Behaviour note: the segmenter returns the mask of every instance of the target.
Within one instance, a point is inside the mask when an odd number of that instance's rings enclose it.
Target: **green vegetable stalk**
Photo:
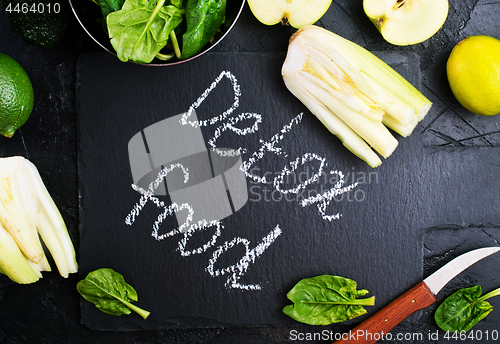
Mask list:
[[[437,324],[443,331],[456,332],[468,331],[491,312],[494,308],[485,300],[495,296],[500,295],[500,288],[481,296],[482,292],[481,287],[479,285],[459,290],[447,298],[437,309],[435,315],[435,320]]]
[[[386,158],[392,154],[398,145],[398,140],[390,133],[389,128],[404,137],[409,136],[417,125],[427,114],[432,104],[422,93],[384,62],[362,47],[323,28],[313,25],[303,27],[292,35],[282,69],[283,80],[288,90],[312,112],[331,133],[338,137],[346,148],[373,167],[379,166],[382,162],[377,153]]]
[[[342,322],[362,315],[367,312],[363,306],[373,306],[375,301],[375,297],[360,299],[357,298],[365,295],[369,292],[363,289],[357,290],[357,283],[353,280],[337,276],[325,275],[300,280],[288,293],[286,297],[295,304],[284,306],[283,313],[300,322],[312,325],[328,325],[333,323]]]
[[[54,260],[61,276],[66,277],[71,273],[77,272],[78,268],[74,247],[63,219],[58,209],[47,190],[34,164],[24,157],[14,157],[0,158],[0,272],[6,275],[17,283],[34,283],[41,277],[40,271],[50,271],[51,269],[42,245],[40,239],[41,238],[48,249]]]
[[[103,312],[108,314],[120,316],[129,314],[133,311],[145,319],[149,316],[150,312],[138,307],[131,303],[138,300],[138,296],[136,290],[130,285],[126,283],[122,275],[109,268],[102,268],[89,273],[86,278],[77,284],[77,291],[88,301],[94,303],[97,308]]]
[[[23,255],[12,236],[7,232],[0,223],[0,273],[1,273],[7,276],[13,281],[20,284],[26,284],[35,282],[42,276],[36,265]]]

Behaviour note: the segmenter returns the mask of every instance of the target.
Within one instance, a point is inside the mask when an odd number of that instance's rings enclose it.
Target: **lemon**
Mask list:
[[[469,111],[476,114],[486,116],[491,116],[500,113],[500,40],[486,35],[476,35],[467,37],[456,45],[453,49],[447,62],[447,74],[450,87],[454,95],[460,103]]]
[[[27,74],[20,64],[8,55],[0,53],[0,134],[7,137],[12,137],[17,129],[23,125],[27,120],[32,112],[34,100],[34,94],[31,82]]]

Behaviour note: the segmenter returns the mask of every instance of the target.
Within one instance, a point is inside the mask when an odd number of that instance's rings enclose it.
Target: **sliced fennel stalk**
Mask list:
[[[33,283],[41,277],[40,271],[50,271],[51,269],[40,240],[40,236],[56,264],[60,275],[67,278],[70,273],[76,273],[78,269],[74,247],[61,214],[49,194],[35,166],[28,160],[22,157],[0,158],[0,272],[19,283]],[[33,266],[36,270],[36,274],[29,272]],[[16,244],[17,252],[12,246],[11,242]]]
[[[24,256],[14,239],[4,228],[0,223],[0,273],[1,273],[7,276],[13,281],[17,283],[24,284],[33,283],[42,277],[39,269],[34,263]]]
[[[0,179],[0,219],[4,229],[10,233],[20,249],[26,257],[36,264],[40,262],[44,256],[43,249],[39,239],[36,227],[31,219],[23,208],[22,200],[17,195],[19,192],[19,186],[16,180],[9,179]]]
[[[382,162],[376,152],[385,158],[389,157],[397,147],[398,142],[387,127],[404,137],[411,134],[416,126],[425,116],[431,107],[431,102],[418,90],[383,61],[365,49],[325,29],[312,25],[301,28],[291,37],[286,58],[282,67],[282,74],[286,87],[336,136],[341,140],[346,148],[373,167],[379,166]]]

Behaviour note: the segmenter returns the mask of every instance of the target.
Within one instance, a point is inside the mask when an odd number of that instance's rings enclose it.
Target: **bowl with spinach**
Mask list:
[[[90,0],[70,0],[71,7],[78,21],[89,36],[106,51],[117,56],[121,61],[152,65],[173,65],[189,61],[207,52],[220,42],[229,32],[235,24],[244,6],[245,0]]]

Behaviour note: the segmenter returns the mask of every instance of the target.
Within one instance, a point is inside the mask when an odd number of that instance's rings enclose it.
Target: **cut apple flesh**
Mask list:
[[[422,42],[433,36],[443,25],[448,15],[448,0],[364,0],[363,3],[365,13],[380,32],[386,41],[392,44],[399,45],[409,45]]]
[[[295,28],[299,28],[303,26],[312,24],[321,18],[328,9],[332,1],[333,0],[247,0],[247,1],[252,12],[257,19],[264,24],[269,25],[274,25],[278,23],[288,24]]]

